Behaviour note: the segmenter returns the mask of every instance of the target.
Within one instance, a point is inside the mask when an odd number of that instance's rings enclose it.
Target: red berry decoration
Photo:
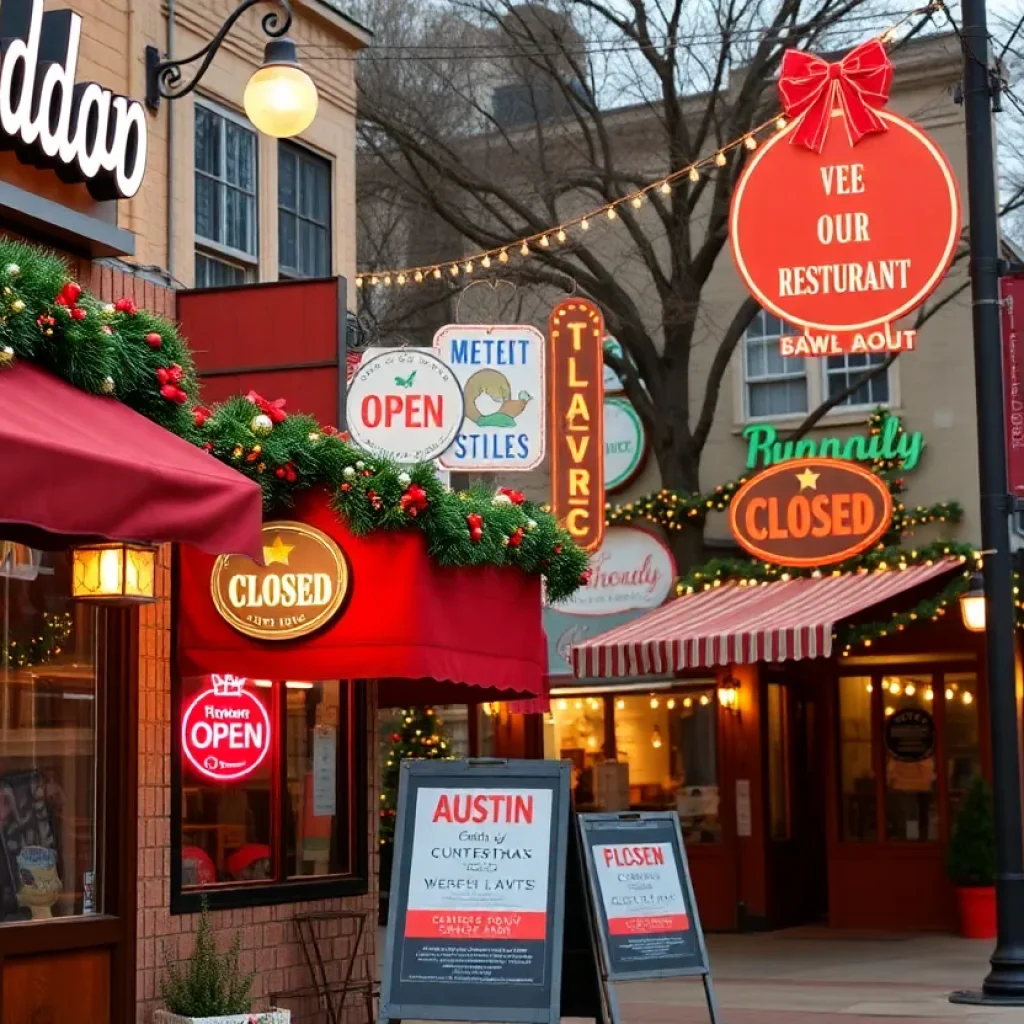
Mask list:
[[[145,341],[148,346],[156,350],[161,348],[162,344],[162,339],[159,333],[155,332],[150,332],[145,337]]]
[[[74,282],[69,282],[63,286],[55,301],[57,304],[69,308],[73,308],[76,304],[81,295],[82,291],[81,286]]]
[[[506,497],[510,500],[512,504],[521,505],[525,502],[525,493],[506,487],[500,487],[497,493]]]
[[[483,534],[483,519],[481,515],[477,513],[471,513],[466,516],[466,521],[469,528],[470,540],[475,543],[481,541]]]
[[[580,574],[580,583],[584,585],[588,584],[590,580],[592,574],[592,570],[588,568]]]
[[[126,314],[133,315],[137,313],[138,309],[133,300],[129,297],[124,297],[117,300],[114,304],[115,311]]]
[[[340,487],[340,491],[347,492],[351,490],[351,485],[348,483],[342,483]]]
[[[521,544],[525,532],[522,527],[517,527],[508,538],[508,545],[511,547],[518,548]]]
[[[283,479],[290,483],[295,482],[297,478],[297,474],[293,462],[289,462],[275,470],[275,474],[279,479]]]
[[[212,414],[211,410],[206,407],[196,405],[193,409],[193,414],[195,426],[201,428],[210,418]]]
[[[401,497],[399,503],[402,510],[412,517],[416,517],[420,511],[426,510],[428,503],[427,495],[424,489],[415,483],[411,483],[407,488]]]
[[[383,502],[379,495],[375,491],[371,490],[367,492],[367,497],[371,505],[375,511],[379,511],[382,507]]]

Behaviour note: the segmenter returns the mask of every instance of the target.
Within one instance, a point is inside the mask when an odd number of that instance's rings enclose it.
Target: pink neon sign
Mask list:
[[[182,747],[185,757],[198,772],[215,781],[233,781],[249,775],[262,763],[270,749],[271,739],[270,717],[263,703],[250,691],[245,689],[245,679],[229,675],[212,675],[212,686],[194,698],[182,715]]]

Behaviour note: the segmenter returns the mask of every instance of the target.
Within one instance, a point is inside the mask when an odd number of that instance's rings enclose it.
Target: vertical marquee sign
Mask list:
[[[914,123],[885,110],[892,79],[892,66],[880,41],[874,40],[857,47],[835,65],[799,50],[785,52],[778,85],[789,124],[752,154],[734,192],[730,213],[730,241],[737,270],[760,305],[801,333],[780,338],[783,356],[827,356],[848,353],[908,351],[916,346],[916,330],[897,323],[924,302],[942,280],[955,254],[961,231],[960,201],[954,173],[939,147]]]
[[[380,1024],[407,1019],[424,1020],[557,1024],[560,1018],[563,921],[569,802],[569,762],[471,760],[467,761],[406,761],[401,764],[393,875],[380,998]]]
[[[599,308],[587,299],[571,298],[557,305],[550,316],[548,368],[550,383],[550,430],[552,512],[563,522],[576,544],[591,552],[599,547],[604,533],[605,485],[604,481],[603,366],[604,321]]]

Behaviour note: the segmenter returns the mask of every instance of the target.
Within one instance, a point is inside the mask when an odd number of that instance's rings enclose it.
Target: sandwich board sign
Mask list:
[[[577,816],[605,982],[674,977],[701,977],[712,1024],[717,1024],[717,1009],[712,986],[708,956],[694,896],[678,815],[672,812],[585,813]],[[609,985],[608,1000],[614,1008],[614,996]]]
[[[560,1021],[563,923],[566,896],[564,878],[570,810],[568,762],[475,759],[446,761],[405,761],[401,764],[393,875],[380,998],[380,1024],[406,1019],[537,1024],[556,1024]]]

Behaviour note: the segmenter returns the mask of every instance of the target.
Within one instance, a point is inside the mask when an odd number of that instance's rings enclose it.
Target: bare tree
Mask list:
[[[785,0],[769,5],[752,0],[552,0],[545,6],[502,0],[451,0],[420,15],[419,36],[384,40],[366,53],[359,75],[360,142],[375,164],[372,181],[410,197],[448,230],[438,282],[429,266],[417,296],[443,296],[466,279],[460,256],[468,250],[499,249],[510,238],[539,234],[596,206],[613,203],[718,150],[769,119],[779,107],[774,83],[783,52],[790,47],[820,51],[843,48],[887,27],[905,11],[885,10],[877,0]],[[721,323],[705,293],[726,244],[730,198],[747,155],[740,146],[723,166],[648,194],[641,205],[616,205],[617,243],[598,224],[560,239],[556,233],[531,247],[532,258],[493,268],[527,287],[549,291],[578,290],[598,302],[626,358],[605,356],[624,382],[629,397],[648,428],[664,486],[689,493],[700,489],[700,465],[730,360],[759,308],[752,298],[742,302]],[[681,566],[702,556],[703,534],[698,525],[673,537]],[[906,24],[905,36],[925,27],[924,15]],[[810,429],[825,409],[812,413],[803,429]]]

